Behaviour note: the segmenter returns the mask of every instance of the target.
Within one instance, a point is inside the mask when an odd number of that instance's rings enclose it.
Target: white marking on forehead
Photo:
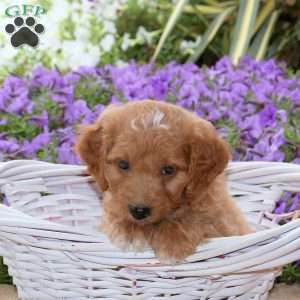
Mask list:
[[[140,121],[142,124],[143,129],[147,129],[151,128],[156,127],[167,129],[169,129],[169,126],[165,124],[162,124],[163,119],[165,116],[166,115],[162,112],[158,110],[157,110],[148,114],[141,120]],[[131,119],[131,128],[137,131],[139,130],[136,123],[137,119],[133,119],[132,121]]]

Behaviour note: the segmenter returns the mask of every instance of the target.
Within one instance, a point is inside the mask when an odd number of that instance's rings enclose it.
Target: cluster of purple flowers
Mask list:
[[[214,66],[200,68],[193,64],[181,64],[172,63],[160,68],[149,64],[143,65],[132,63],[122,67],[106,66],[98,68],[90,67],[83,67],[63,75],[58,70],[49,70],[39,67],[34,70],[31,76],[21,78],[11,75],[4,82],[0,91],[0,160],[23,158],[34,158],[63,163],[78,164],[79,160],[73,150],[74,141],[78,125],[92,122],[99,116],[107,104],[152,99],[171,102],[186,108],[211,121],[232,146],[234,160],[259,160],[300,162],[300,79],[295,75],[289,74],[286,68],[272,60],[257,62],[246,56],[236,68],[225,56]],[[277,212],[299,208],[299,197],[292,195],[295,201],[290,205],[280,203]]]

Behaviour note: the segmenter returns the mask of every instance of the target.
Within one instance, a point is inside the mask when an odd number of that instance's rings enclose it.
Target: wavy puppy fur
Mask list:
[[[230,151],[225,141],[220,138],[212,124],[177,106],[157,101],[146,100],[127,104],[120,106],[110,105],[95,123],[84,127],[77,141],[76,149],[103,192],[103,200],[104,216],[101,222],[101,230],[108,235],[112,242],[123,248],[141,250],[150,245],[158,258],[164,261],[180,261],[194,253],[197,246],[212,237],[248,234],[251,230],[241,213],[228,194],[224,172],[230,157]]]

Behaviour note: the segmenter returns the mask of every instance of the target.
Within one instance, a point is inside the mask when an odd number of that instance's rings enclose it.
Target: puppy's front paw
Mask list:
[[[196,248],[192,246],[188,246],[186,245],[187,241],[181,241],[179,238],[172,243],[168,244],[170,245],[165,244],[163,247],[158,245],[158,247],[154,249],[155,254],[160,261],[169,264],[174,264],[182,262],[187,257],[191,255],[195,252]]]
[[[155,230],[152,235],[151,239],[149,242],[157,257],[161,261],[165,263],[172,264],[178,263],[183,261],[187,257],[191,255],[195,252],[197,245],[197,241],[192,240],[181,230],[180,225],[175,224],[171,223],[167,223],[159,226],[158,230]]]
[[[121,249],[125,251],[144,251],[148,246],[147,242],[144,235],[144,231],[140,228],[124,222],[115,223],[110,219],[104,216],[102,222],[100,226],[100,230],[108,237],[112,244]]]

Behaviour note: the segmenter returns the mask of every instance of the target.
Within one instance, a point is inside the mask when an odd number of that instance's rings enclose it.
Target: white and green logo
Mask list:
[[[4,27],[6,32],[11,35],[10,41],[13,47],[18,47],[24,44],[26,44],[32,47],[37,47],[39,40],[39,35],[45,31],[44,25],[37,23],[35,18],[39,17],[45,14],[46,10],[41,6],[37,6],[24,4],[21,5],[15,5],[8,7],[5,11],[5,15],[8,17],[14,17],[13,24],[8,24]]]

